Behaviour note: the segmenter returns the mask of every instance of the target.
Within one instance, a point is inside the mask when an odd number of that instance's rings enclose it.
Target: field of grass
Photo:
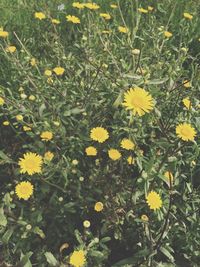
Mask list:
[[[52,0],[0,0],[0,266],[30,266],[90,267],[200,267],[200,180],[200,17],[200,0],[100,0],[92,1]]]

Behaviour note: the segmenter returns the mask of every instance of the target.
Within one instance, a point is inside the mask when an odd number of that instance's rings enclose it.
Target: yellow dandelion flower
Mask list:
[[[168,38],[172,37],[173,34],[172,33],[168,31],[164,31],[164,35],[167,39]]]
[[[132,110],[134,115],[139,114],[137,115],[142,116],[146,113],[148,113],[153,109],[153,105],[154,106],[152,97],[148,92],[141,88],[137,87],[136,88],[132,88],[127,92],[124,95],[124,100],[123,107],[124,105],[127,110]]]
[[[183,13],[184,18],[191,20],[192,20],[193,17],[194,16],[189,13],[185,12],[186,13]]]
[[[181,123],[183,124],[179,124],[176,128],[176,133],[178,137],[185,141],[194,141],[194,139],[196,135],[197,134],[195,130],[190,124],[186,123]]]
[[[182,101],[184,105],[187,109],[190,109],[192,107],[191,102],[189,98],[190,97],[187,97],[182,100]]]
[[[25,154],[24,153],[23,158],[20,158],[18,163],[20,167],[20,173],[29,173],[27,174],[32,175],[36,173],[41,173],[42,162],[42,158],[41,156],[36,154],[36,153],[29,152]]]
[[[191,85],[190,81],[186,80],[183,81],[183,86],[186,88],[190,88],[191,86]]]
[[[160,209],[162,206],[162,201],[159,194],[153,191],[152,191],[147,195],[146,200],[147,204],[149,205],[150,209],[157,210],[155,209]]]
[[[148,13],[148,10],[143,8],[138,8],[138,10],[140,13],[144,13],[144,14]]]
[[[66,17],[67,21],[71,22],[75,24],[80,24],[80,19],[78,17],[71,15],[67,15]]]
[[[84,266],[86,261],[85,254],[83,250],[78,250],[80,251],[74,251],[70,257],[70,265],[72,265],[74,267],[80,267]]]
[[[81,3],[77,2],[75,2],[71,5],[74,7],[80,9],[84,9],[85,5]]]
[[[27,131],[31,131],[32,130],[31,127],[25,126],[23,126],[23,130],[26,132]]]
[[[135,146],[135,144],[130,140],[125,138],[125,140],[124,138],[121,142],[121,147],[127,150],[133,150]]]
[[[89,9],[92,10],[96,10],[100,8],[100,6],[95,3],[85,3],[84,6]]]
[[[48,69],[47,68],[44,72],[44,75],[50,77],[52,75],[52,71]],[[56,72],[58,71],[56,68]],[[56,73],[56,74],[57,74],[58,73]]]
[[[129,165],[133,165],[135,163],[135,159],[131,156],[130,155],[127,159],[127,161]]]
[[[58,19],[51,19],[51,21],[52,23],[57,25],[61,23],[60,22]]]
[[[115,4],[110,4],[110,7],[114,9],[118,8],[119,7]]]
[[[42,12],[35,12],[34,15],[35,18],[41,20],[45,19],[46,17],[46,15]]]
[[[9,121],[5,121],[2,123],[5,127],[6,126],[10,125]]]
[[[0,30],[0,37],[4,38],[8,37],[9,33],[6,31]]]
[[[30,95],[28,99],[31,101],[33,101],[37,98],[33,95]]]
[[[147,222],[149,221],[149,219],[147,215],[143,214],[141,217],[141,219],[142,221]]]
[[[31,66],[36,66],[37,62],[35,58],[32,58],[30,62]]]
[[[128,33],[129,32],[128,28],[123,26],[119,26],[118,29],[119,32],[124,33]]]
[[[44,160],[47,162],[53,161],[51,160],[54,158],[54,154],[52,152],[48,151],[44,154]]]
[[[1,96],[0,99],[0,106],[4,105],[5,101]]]
[[[16,194],[20,200],[22,197],[22,199],[27,200],[30,198],[33,193],[33,185],[28,181],[23,181],[16,185],[15,190]]]
[[[152,6],[148,6],[148,11],[153,11],[154,8]]]
[[[56,75],[60,76],[64,74],[63,73],[65,72],[65,69],[61,67],[56,67],[52,70],[54,71]]]
[[[21,115],[17,115],[16,118],[17,121],[22,121],[23,120],[23,116]]]
[[[100,13],[100,17],[104,18],[106,20],[110,20],[111,18],[110,14],[106,13]]]
[[[49,131],[46,131],[42,132],[40,136],[43,142],[44,141],[48,141],[52,139],[53,137],[53,133]]]
[[[97,154],[97,149],[95,148],[96,147],[90,146],[86,148],[85,151],[88,157],[89,156],[96,156]]]
[[[109,137],[109,134],[107,130],[102,127],[95,127],[97,128],[93,128],[90,133],[90,137],[91,139],[100,143],[102,143],[106,141]]]
[[[83,222],[83,226],[86,228],[89,228],[91,224],[90,221],[86,220]]]
[[[96,202],[94,206],[94,210],[97,212],[101,212],[103,210],[104,206],[102,202]]]
[[[116,160],[120,159],[121,157],[121,153],[116,149],[109,149],[108,154],[108,155],[111,159],[115,161]]]
[[[5,51],[10,53],[14,53],[16,51],[16,47],[14,46],[10,46],[6,47]]]

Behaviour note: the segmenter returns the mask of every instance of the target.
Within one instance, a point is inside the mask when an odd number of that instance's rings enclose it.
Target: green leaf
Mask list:
[[[172,262],[174,262],[174,257],[173,256],[166,248],[162,247],[161,246],[160,251]]]
[[[4,234],[2,238],[2,242],[6,244],[8,244],[8,242],[14,231],[14,228],[11,228],[7,230]]]
[[[4,216],[4,211],[2,207],[0,209],[0,226],[1,226],[5,227],[7,224],[7,220],[5,214]]]
[[[29,259],[32,255],[34,253],[30,251],[31,252],[29,252],[24,255],[22,253],[21,258],[19,265],[25,267],[32,267],[32,265]]]
[[[47,261],[50,265],[51,266],[55,266],[59,263],[58,262],[54,256],[51,252],[47,252],[43,255],[45,255]]]
[[[157,85],[165,83],[169,78],[167,76],[166,78],[160,79],[156,79],[148,81],[148,84],[151,85]]]

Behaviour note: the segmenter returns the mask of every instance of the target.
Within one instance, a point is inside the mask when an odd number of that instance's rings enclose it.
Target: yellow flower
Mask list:
[[[20,167],[20,173],[26,173],[26,172],[30,175],[32,175],[36,173],[41,173],[42,159],[42,157],[41,156],[36,154],[36,153],[29,152],[23,155],[24,158],[20,158],[18,163]]]
[[[169,171],[166,171],[164,174],[164,175],[169,186],[171,185],[169,184],[172,184],[174,180],[173,174]]]
[[[84,9],[85,5],[81,3],[77,2],[75,2],[71,5],[74,7],[80,9]]]
[[[74,251],[70,257],[70,265],[72,265],[74,267],[80,267],[84,266],[86,261],[85,254],[83,250],[78,250],[80,251]]]
[[[5,52],[14,53],[16,51],[16,47],[14,46],[8,46],[5,50],[7,51]]]
[[[140,13],[144,13],[144,14],[148,13],[148,10],[147,10],[143,8],[138,8],[138,10]]]
[[[56,67],[52,70],[56,73],[56,75],[60,76],[63,75],[63,74],[65,70],[64,68],[60,67]]]
[[[0,106],[4,105],[5,101],[1,96],[0,99]]]
[[[54,121],[53,123],[55,126],[59,126],[60,124],[60,122],[58,121]]]
[[[103,210],[104,206],[102,202],[96,202],[94,208],[95,211],[97,212],[101,212]]]
[[[47,80],[47,83],[52,84],[53,84],[53,80],[50,76]]]
[[[100,6],[95,3],[85,3],[84,6],[89,9],[92,10],[96,10],[100,8]]]
[[[143,214],[141,217],[141,219],[142,221],[147,222],[149,221],[149,219],[147,215]]]
[[[184,18],[191,20],[192,20],[193,17],[194,16],[186,12],[184,13],[183,14]]]
[[[78,17],[71,15],[67,15],[66,17],[67,21],[71,22],[75,24],[79,24],[80,23],[80,19]]]
[[[197,134],[195,130],[191,125],[187,123],[182,123],[184,124],[179,124],[176,128],[176,133],[178,137],[185,141],[193,141],[196,135]]]
[[[53,159],[54,155],[52,152],[48,151],[44,154],[44,160],[48,162],[49,162]]]
[[[90,146],[86,148],[85,151],[88,157],[89,156],[96,156],[97,154],[97,149],[95,148],[96,147]]]
[[[164,36],[168,38],[172,37],[173,34],[172,33],[168,31],[164,31]]]
[[[90,221],[86,220],[83,222],[83,226],[86,228],[89,228],[91,224]]]
[[[8,37],[9,33],[6,31],[0,30],[0,37],[4,38]]]
[[[153,11],[154,8],[152,6],[148,6],[148,11]]]
[[[140,116],[144,115],[145,113],[149,113],[153,108],[153,101],[152,97],[148,92],[141,88],[137,87],[136,88],[132,88],[127,92],[124,95],[124,101],[123,106],[125,106],[127,110],[132,110],[134,115],[138,114]]]
[[[191,85],[190,81],[186,80],[183,81],[183,86],[186,88],[190,88],[191,86]]]
[[[48,141],[52,139],[53,137],[53,136],[52,132],[48,131],[43,131],[45,132],[42,132],[40,136],[43,142],[44,141]]]
[[[127,161],[129,165],[133,165],[135,161],[135,159],[131,156],[130,155],[127,159]]]
[[[74,165],[78,165],[79,161],[78,163],[78,160],[74,159],[73,161],[72,159],[72,164]]]
[[[162,206],[162,201],[160,197],[160,195],[153,191],[152,191],[147,195],[146,200],[147,204],[149,205],[150,209],[157,210],[155,209],[160,209]]]
[[[133,150],[135,146],[135,145],[131,140],[127,139],[123,139],[121,142],[121,147],[127,150]]]
[[[60,24],[60,21],[56,19],[53,19],[51,20],[53,24]]]
[[[110,20],[111,18],[110,14],[106,13],[100,13],[100,17],[101,17],[107,20]]]
[[[21,115],[17,115],[16,118],[17,121],[22,121],[23,120],[23,116]]]
[[[116,149],[109,149],[108,154],[111,159],[115,161],[116,160],[120,159],[121,157],[121,153]]]
[[[128,28],[121,26],[119,26],[118,29],[119,32],[124,33],[128,33],[129,32]]]
[[[116,9],[118,6],[115,4],[111,4],[110,7],[114,9]]]
[[[182,101],[184,105],[187,109],[190,109],[192,107],[191,102],[189,98],[190,97],[187,97],[182,100]]]
[[[29,98],[29,100],[33,101],[37,98],[33,95],[30,95]]]
[[[139,55],[140,54],[140,50],[138,49],[133,49],[132,52],[134,55]]]
[[[44,75],[50,77],[52,75],[52,71],[48,69],[44,71]]]
[[[102,127],[95,127],[97,128],[93,128],[90,133],[90,137],[91,139],[100,143],[102,143],[106,141],[109,137],[108,131]]]
[[[16,193],[19,199],[21,199],[21,198],[25,200],[28,200],[33,193],[33,185],[28,181],[23,181],[16,185],[15,190]]]
[[[31,131],[32,130],[31,127],[25,126],[23,126],[23,130],[26,132],[27,131]]]
[[[42,20],[46,18],[45,14],[41,12],[35,12],[34,16],[35,16],[36,19]]]
[[[31,66],[35,66],[37,63],[35,58],[32,58],[30,62]]]
[[[9,121],[4,121],[3,124],[4,126],[8,126],[10,124]]]

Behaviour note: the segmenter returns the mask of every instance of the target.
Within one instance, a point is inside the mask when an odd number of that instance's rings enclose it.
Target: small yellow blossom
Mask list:
[[[53,123],[55,126],[59,126],[60,124],[60,122],[58,121],[54,121]]]
[[[90,146],[86,148],[85,151],[88,157],[89,156],[96,156],[97,154],[97,149],[95,148],[96,147]]]
[[[17,115],[16,118],[17,121],[22,121],[23,120],[23,116],[21,115]]]
[[[180,123],[182,124],[177,125],[176,129],[176,133],[178,137],[182,139],[184,141],[194,141],[194,139],[196,135],[197,134],[195,129],[188,123]]]
[[[52,71],[48,69],[44,71],[44,75],[50,77],[52,75]]]
[[[30,62],[31,66],[36,66],[37,62],[35,58],[32,58]]]
[[[186,80],[183,81],[183,86],[186,88],[190,88],[191,86],[191,85],[190,81]]]
[[[152,6],[148,6],[148,11],[153,11],[154,8]]]
[[[78,9],[84,9],[85,5],[85,4],[77,2],[75,2],[71,5],[74,7]]]
[[[15,190],[16,193],[19,199],[21,199],[21,198],[25,200],[28,200],[33,193],[33,185],[28,181],[24,181],[16,185]]]
[[[4,105],[5,101],[1,96],[0,99],[0,106]]]
[[[192,105],[191,106],[191,102],[189,98],[190,97],[187,97],[182,100],[182,101],[184,105],[188,110],[191,109]]]
[[[107,20],[110,20],[111,18],[110,14],[106,13],[100,13],[100,17],[101,17]]]
[[[73,15],[67,15],[66,17],[67,21],[71,22],[75,24],[80,24],[80,19],[77,17]]]
[[[147,222],[149,221],[149,219],[147,215],[143,214],[141,217],[141,219],[142,221]]]
[[[69,262],[71,266],[76,267],[82,267],[84,266],[86,261],[85,254],[83,250],[78,250],[80,251],[74,251],[70,257],[70,262]]]
[[[4,38],[8,37],[9,33],[6,31],[0,30],[0,37]]]
[[[118,8],[119,7],[115,4],[110,4],[110,7],[114,9]]]
[[[193,17],[194,16],[189,13],[185,12],[186,13],[183,13],[184,18],[191,20],[192,20]]]
[[[4,121],[3,124],[4,126],[8,126],[10,124],[9,121]]]
[[[52,152],[48,151],[44,154],[44,160],[47,162],[53,161],[51,160],[54,158],[54,154]]]
[[[108,154],[111,159],[115,161],[116,160],[120,159],[121,157],[121,153],[116,149],[109,149]]]
[[[53,137],[53,133],[49,131],[46,131],[42,132],[40,136],[43,142],[44,141],[48,141],[52,139]]]
[[[101,212],[103,210],[104,206],[102,202],[96,202],[94,208],[95,211],[97,212]]]
[[[164,175],[166,179],[167,184],[170,186],[172,184],[173,184],[174,179],[173,175],[170,171],[166,171],[164,174]]]
[[[130,155],[127,159],[127,161],[129,165],[133,165],[135,163],[135,159],[131,156]]]
[[[10,46],[6,47],[5,51],[10,53],[14,53],[16,51],[16,47],[14,46]]]
[[[168,38],[172,37],[173,34],[172,33],[168,31],[164,31],[164,35],[167,39]]]
[[[30,95],[29,98],[29,100],[33,101],[37,98],[33,95]]]
[[[50,21],[54,24],[58,24],[56,25],[60,24],[60,21],[57,19],[53,19]]]
[[[46,15],[42,12],[35,12],[34,16],[35,16],[36,19],[42,20],[46,18]]]
[[[56,75],[60,76],[64,74],[63,73],[65,72],[65,69],[61,67],[56,67],[52,70],[56,73]]]
[[[25,126],[23,126],[23,130],[26,132],[27,131],[31,131],[32,130],[31,127]]]
[[[91,224],[90,221],[86,220],[83,222],[83,226],[86,228],[89,228]]]
[[[135,146],[135,144],[130,140],[126,138],[124,138],[121,142],[121,147],[127,150],[133,150]]]
[[[147,195],[146,200],[147,204],[149,205],[150,209],[157,210],[155,209],[160,209],[162,206],[162,201],[159,194],[153,191],[152,191]]]
[[[42,162],[42,158],[41,156],[36,154],[36,153],[29,152],[25,154],[24,153],[23,158],[20,158],[18,163],[20,167],[20,173],[25,174],[23,173],[28,173],[28,175],[32,175],[36,173],[41,173]]]
[[[84,6],[89,9],[92,10],[96,10],[100,8],[100,6],[95,3],[85,3]]]
[[[90,133],[90,137],[91,139],[100,143],[102,143],[106,141],[109,137],[109,134],[107,130],[102,127],[95,127],[97,128],[92,128]]]
[[[148,13],[148,10],[143,8],[138,8],[138,10],[140,13],[144,13],[144,14]]]
[[[124,33],[128,33],[129,32],[128,28],[121,26],[119,26],[118,29],[119,32]]]

